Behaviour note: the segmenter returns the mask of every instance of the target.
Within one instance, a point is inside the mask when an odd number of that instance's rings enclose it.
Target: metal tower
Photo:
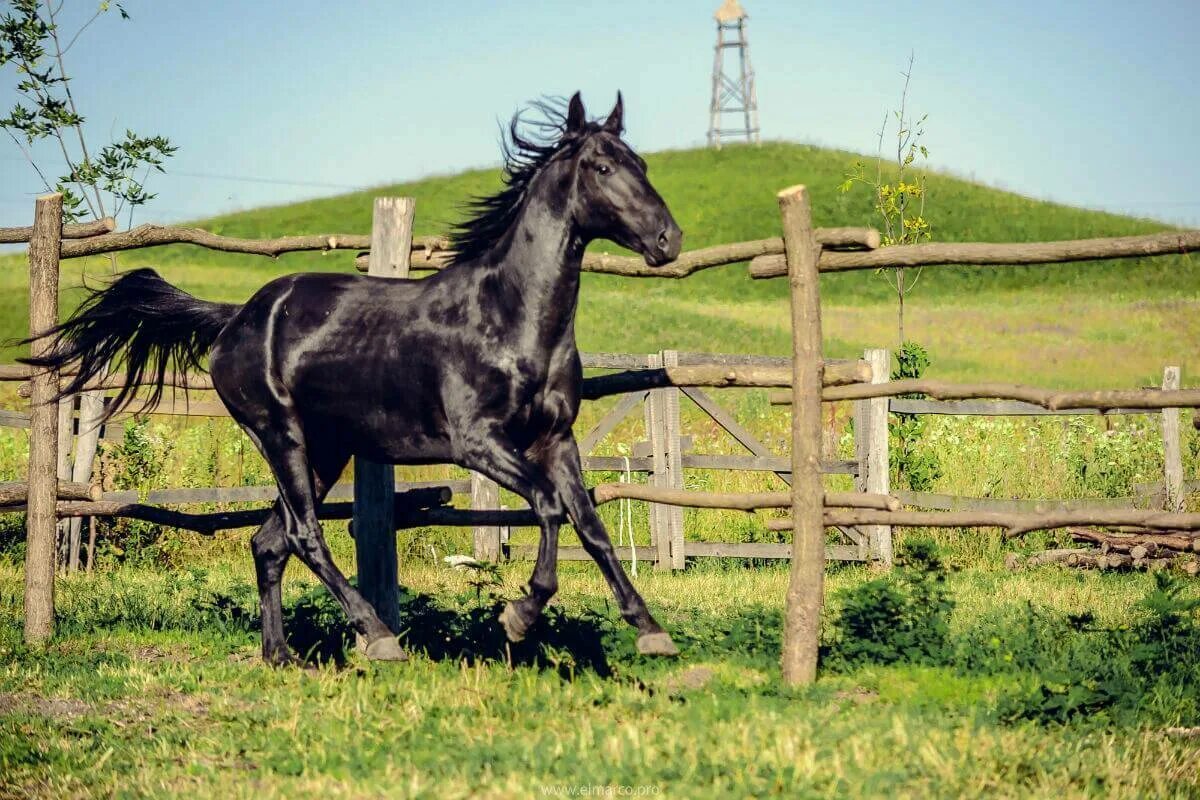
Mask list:
[[[707,138],[709,146],[719,148],[724,140],[741,139],[757,144],[760,140],[757,102],[753,70],[751,66],[745,23],[748,16],[737,0],[725,0],[714,16],[717,24],[717,39],[712,80],[712,95],[710,109],[710,122]],[[726,74],[725,55],[726,50],[736,50],[737,73]],[[733,127],[723,127],[723,119],[728,121]]]

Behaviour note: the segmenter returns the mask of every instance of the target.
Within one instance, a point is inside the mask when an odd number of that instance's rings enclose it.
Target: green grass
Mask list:
[[[784,691],[777,683],[778,617],[787,571],[702,568],[678,576],[646,572],[636,581],[664,622],[686,646],[682,658],[667,662],[638,658],[594,568],[566,566],[558,608],[604,645],[597,663],[575,644],[546,649],[538,663],[523,663],[520,650],[470,660],[416,654],[408,664],[379,666],[352,659],[346,667],[278,671],[258,664],[252,625],[228,611],[254,601],[249,565],[216,561],[184,575],[129,569],[60,581],[59,607],[64,633],[41,651],[19,644],[20,572],[0,567],[0,794],[7,796],[193,796],[197,797],[540,796],[552,786],[642,786],[668,797],[754,796],[1081,797],[1190,796],[1198,790],[1194,744],[1164,733],[1178,718],[1118,726],[1083,721],[1066,726],[1003,722],[995,711],[997,699],[1036,677],[1021,667],[993,674],[914,665],[872,666],[826,676],[810,690]],[[957,632],[1003,610],[1018,611],[1028,603],[1062,612],[1094,609],[1104,624],[1128,623],[1148,580],[1045,571],[1000,577],[989,570],[971,570],[952,577]],[[406,586],[461,614],[476,605],[468,574],[410,561],[402,567]],[[835,598],[871,575],[860,567],[832,572],[828,589]],[[289,603],[312,584],[312,577],[295,569],[286,584]],[[516,593],[525,567],[503,569],[504,593]],[[408,636],[434,642],[439,631],[417,631]]]

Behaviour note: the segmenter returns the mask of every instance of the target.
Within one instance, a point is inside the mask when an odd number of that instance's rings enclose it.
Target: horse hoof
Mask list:
[[[365,655],[369,660],[378,661],[408,661],[408,655],[400,646],[396,638],[392,636],[386,636],[369,643],[365,649]]]
[[[636,643],[637,651],[643,655],[668,657],[679,655],[679,650],[667,632],[657,632],[638,636]]]
[[[513,603],[508,603],[499,616],[499,620],[505,631],[508,642],[517,643],[524,639],[528,630],[529,626],[522,618]]]

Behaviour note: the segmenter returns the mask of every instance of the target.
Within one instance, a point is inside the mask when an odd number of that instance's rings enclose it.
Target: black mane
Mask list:
[[[501,143],[504,160],[502,188],[493,195],[473,198],[465,207],[473,216],[454,227],[450,234],[451,246],[456,252],[453,263],[458,264],[475,260],[488,252],[513,225],[531,181],[543,167],[556,158],[573,155],[585,138],[601,129],[599,123],[587,122],[582,132],[567,134],[564,101],[557,98],[533,103],[532,107],[541,117],[526,121],[519,110],[510,120],[506,136],[502,136]]]

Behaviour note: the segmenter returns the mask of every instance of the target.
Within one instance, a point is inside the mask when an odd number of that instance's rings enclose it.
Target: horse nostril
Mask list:
[[[657,243],[661,249],[666,250],[669,245],[669,238],[667,230],[665,228],[658,234]]]

